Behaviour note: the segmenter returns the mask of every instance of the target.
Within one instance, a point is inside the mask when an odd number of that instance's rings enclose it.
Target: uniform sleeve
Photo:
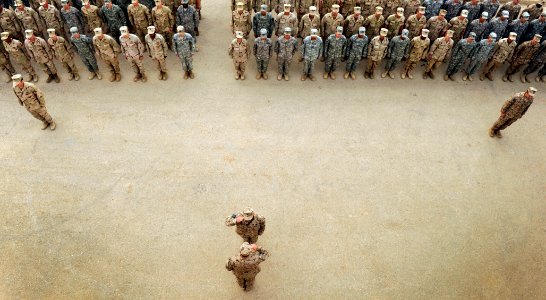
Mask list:
[[[232,214],[231,216],[228,216],[225,220],[225,225],[228,226],[232,226],[236,225],[236,218],[233,218]],[[230,55],[232,55],[231,53]]]
[[[197,29],[199,26],[199,17],[196,9],[193,9],[193,17],[195,29]]]
[[[116,40],[112,38],[109,40],[111,45],[113,48],[115,53],[119,53],[120,51],[120,46]]]
[[[118,16],[122,24],[125,26],[127,25],[126,17],[125,17],[124,13],[121,8],[118,7]]]
[[[43,92],[39,89],[35,87],[33,87],[33,90],[35,94],[37,99],[41,106],[45,106],[45,98]]]
[[[225,268],[226,266],[226,270],[231,271],[232,271],[234,266],[233,259],[231,258],[229,258],[227,262]]]
[[[506,101],[501,109],[501,113],[504,114],[508,111],[508,110],[514,103],[516,99],[516,97],[512,97],[512,98]]]
[[[264,231],[266,226],[266,222],[265,217],[261,216],[260,214],[258,217],[258,219],[260,226],[258,233],[258,235],[262,235]]]

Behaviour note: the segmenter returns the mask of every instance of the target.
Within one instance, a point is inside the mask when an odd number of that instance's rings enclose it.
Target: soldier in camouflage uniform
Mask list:
[[[457,16],[462,9],[464,5],[463,1],[457,0],[449,0],[445,2],[445,3],[442,7],[446,9],[446,14],[445,16],[447,20],[451,20],[453,18]]]
[[[266,250],[259,246],[245,242],[240,246],[240,254],[237,256],[231,257],[226,264],[226,269],[235,275],[238,283],[243,290],[247,291],[252,289],[256,275],[260,272],[259,264],[267,259],[269,254]]]
[[[252,7],[252,0],[231,0],[231,11],[235,11],[238,2],[242,2],[243,4],[243,10],[247,11],[251,12],[250,11]]]
[[[298,43],[297,39],[290,35],[292,31],[290,27],[286,27],[284,30],[284,36],[280,37],[276,40],[274,48],[274,52],[277,54],[278,70],[279,73],[276,80],[281,80],[284,78],[285,82],[289,80],[289,76],[288,74],[291,62],[292,62],[293,56],[296,52],[298,48]]]
[[[195,39],[189,33],[185,32],[185,27],[181,26],[177,26],[177,33],[173,37],[173,43],[174,51],[181,61],[184,72],[184,80],[189,78],[193,79],[195,75],[193,71],[193,56],[196,51]],[[241,79],[244,79],[244,68],[243,71],[243,75]]]
[[[267,10],[267,5],[263,4],[260,8],[260,12],[254,15],[252,24],[255,37],[257,39],[262,28],[267,30],[267,38],[271,38],[273,32],[275,27],[275,21],[271,14]]]
[[[0,70],[2,70],[8,75],[6,83],[11,81],[11,76],[15,75],[15,70],[11,63],[8,52],[6,51],[2,42],[0,42]]]
[[[387,37],[388,31],[386,28],[382,28],[379,36],[374,37],[369,43],[367,53],[367,66],[363,77],[367,78],[374,79],[374,74],[376,67],[380,64],[382,59],[386,56],[387,49],[389,44],[389,41]]]
[[[425,11],[425,7],[424,6],[420,6],[417,10],[416,14],[410,15],[406,21],[406,27],[409,31],[409,38],[412,39],[420,35],[422,30],[426,24],[426,18],[424,15]]]
[[[319,34],[318,30],[313,28],[310,33],[310,36],[305,37],[300,48],[301,54],[300,62],[303,61],[304,65],[301,80],[304,81],[308,78],[315,82],[316,79],[313,74],[314,66],[315,62],[320,58],[322,52],[323,44],[322,39],[317,35]]]
[[[165,40],[163,36],[155,33],[155,27],[150,25],[147,29],[148,33],[145,37],[145,42],[149,55],[156,63],[157,68],[159,71],[159,80],[166,80],[168,76],[167,73],[166,63],[167,51],[168,48]]]
[[[38,9],[38,13],[44,22],[47,28],[55,28],[57,35],[64,35],[65,33],[63,29],[63,24],[60,13],[54,6],[49,4],[47,0],[46,0],[39,4],[41,5]]]
[[[477,43],[475,42],[476,36],[473,32],[470,32],[467,38],[459,41],[453,48],[450,60],[444,78],[445,81],[450,80],[455,81],[453,76],[461,69],[465,61],[470,58],[473,51]]]
[[[100,11],[98,7],[90,3],[89,0],[83,0],[83,5],[81,11],[88,28],[91,30],[95,28],[102,28],[103,26],[102,18],[99,13],[100,13]]]
[[[365,27],[360,27],[358,33],[349,38],[347,45],[345,54],[346,64],[344,78],[347,79],[351,77],[354,81],[356,78],[355,72],[361,60],[367,57],[368,42],[368,38],[365,33],[366,33]]]
[[[77,67],[75,66],[73,58],[73,53],[70,44],[62,37],[57,36],[55,28],[51,28],[47,30],[49,36],[48,43],[52,52],[55,56],[62,64],[69,74],[69,81],[74,80],[78,81],[80,78]]]
[[[405,19],[404,16],[404,9],[400,7],[398,8],[397,9],[396,14],[393,14],[388,17],[385,22],[385,28],[387,28],[389,33],[388,33],[387,37],[390,39],[399,33],[401,28],[404,26]]]
[[[430,45],[430,39],[428,38],[429,30],[427,29],[422,29],[422,32],[420,36],[414,37],[410,43],[410,52],[403,70],[401,76],[402,79],[406,78],[406,75],[409,79],[413,79],[412,71],[419,61],[425,57]]]
[[[41,37],[43,36],[42,29],[43,29],[42,22],[37,12],[33,9],[29,7],[25,7],[21,0],[16,0],[15,5],[17,6],[14,11],[14,13],[17,18],[22,26],[22,29],[27,30],[32,30],[36,35]]]
[[[96,54],[104,61],[110,70],[111,77],[109,78],[110,82],[116,81],[120,82],[121,78],[119,63],[117,56],[121,50],[119,44],[110,36],[103,33],[101,28],[95,28],[94,31],[95,35],[93,38],[93,43],[95,50]]]
[[[22,31],[18,20],[13,11],[8,8],[4,8],[3,4],[0,0],[0,29],[4,32],[8,32],[17,39],[22,40],[23,36],[21,34]]]
[[[384,0],[383,4],[384,10],[384,14],[388,16],[389,16],[396,13],[397,9],[398,8],[403,6],[403,0]]]
[[[546,28],[546,12],[543,12],[538,19],[536,19],[530,22],[521,40],[519,41],[523,42],[526,41],[531,40],[534,35],[537,34],[541,34],[543,33],[545,28]]]
[[[162,0],[155,0],[156,5],[152,10],[152,16],[153,26],[155,27],[156,33],[160,34],[164,37],[166,42],[170,49],[174,49],[172,43],[173,34],[172,30],[175,23],[174,18],[171,11],[167,6],[163,5]]]
[[[28,81],[38,82],[38,77],[35,71],[30,62],[30,57],[26,50],[21,42],[11,37],[9,32],[2,32],[1,37],[3,44],[4,48],[11,57],[15,59],[15,60],[29,75],[30,76]]]
[[[147,32],[147,28],[152,22],[150,11],[148,7],[139,3],[139,0],[132,0],[132,4],[127,8],[128,14],[128,18],[130,23],[133,27],[136,35],[138,36],[140,40],[144,40],[146,32]]]
[[[245,39],[243,39],[243,32],[236,32],[235,35],[236,38],[232,41],[228,50],[228,54],[233,60],[236,72],[235,77],[236,80],[244,80],[245,76],[246,64],[250,55],[250,47]]]
[[[391,73],[400,63],[403,59],[408,57],[409,50],[410,46],[409,32],[407,29],[403,29],[401,34],[395,37],[390,40],[388,49],[386,57],[388,58],[387,62],[385,66],[385,72],[380,77],[384,78],[388,76],[393,79],[395,74]]]
[[[34,35],[32,30],[26,30],[25,32],[26,38],[24,44],[30,56],[30,58],[35,60],[39,64],[42,69],[48,76],[47,83],[49,83],[54,80],[57,83],[61,82],[59,77],[58,77],[56,68],[53,62],[53,58],[50,52],[49,46],[45,40],[41,38]]]
[[[423,1],[423,4],[426,8],[425,12],[425,16],[427,20],[433,17],[438,15],[441,9],[443,4],[443,0],[427,0]]]
[[[190,34],[194,39],[195,43],[197,41],[196,37],[200,34],[198,29],[199,25],[199,18],[197,12],[195,8],[189,5],[189,0],[182,0],[182,4],[177,10],[177,18],[176,16],[178,26],[182,26],[185,28],[185,32]]]
[[[295,6],[295,10],[297,14],[297,19],[301,20],[303,16],[309,13],[309,9],[311,6],[315,7],[315,8],[319,6],[320,2],[319,0],[296,0]]]
[[[506,61],[511,61],[514,51],[517,45],[516,41],[517,33],[510,33],[508,38],[504,38],[499,40],[492,51],[492,55],[488,62],[484,68],[482,73],[480,76],[480,80],[484,81],[484,77],[486,77],[491,81],[493,81],[492,72],[495,69],[500,66]]]
[[[364,25],[365,18],[361,15],[361,8],[359,7],[354,7],[354,12],[353,14],[348,16],[345,20],[344,27],[345,36],[351,38],[354,34],[358,33],[358,29]]]
[[[233,34],[237,31],[243,32],[244,38],[248,39],[249,34],[252,27],[251,16],[250,12],[243,10],[243,2],[237,2],[236,10],[232,12],[232,20],[231,24],[232,34]]]
[[[543,81],[541,77],[543,77],[544,73],[546,58],[546,41],[543,41],[539,49],[530,62],[524,70],[521,78],[530,84],[530,80],[528,79],[528,75],[536,71],[540,68],[539,75],[534,79],[538,82]]]
[[[435,69],[449,58],[454,43],[452,39],[453,34],[453,30],[448,30],[445,36],[437,39],[433,42],[427,55],[427,64],[426,69],[423,75],[424,79],[429,78],[434,79],[433,69]]]
[[[143,63],[145,47],[141,40],[136,36],[138,35],[130,34],[126,26],[122,26],[120,29],[121,34],[119,39],[121,48],[121,51],[135,73],[135,77],[133,79],[134,83],[140,80],[143,82],[147,82],[147,78],[145,74],[145,70],[143,66]]]
[[[61,0],[61,2],[63,6],[61,10],[60,11],[61,16],[64,21],[66,28],[76,27],[81,31],[83,31],[85,27],[85,23],[81,12],[75,8],[71,6],[68,0]]]
[[[343,15],[347,15],[352,12],[354,12],[354,8],[356,7],[360,7],[362,0],[344,0],[337,4],[340,5],[340,13]]]
[[[509,16],[508,18],[509,22],[510,22],[515,19],[516,19],[519,14],[521,9],[521,5],[519,4],[520,0],[512,0],[512,2],[505,3],[505,4],[501,6],[498,13],[497,14],[498,17],[500,13],[505,10],[509,12]]]
[[[301,19],[300,23],[299,24],[299,29],[298,33],[301,38],[304,39],[308,36],[310,35],[311,29],[317,29],[318,34],[320,35],[321,20],[317,12],[317,7],[313,6],[312,6],[310,7],[309,8],[309,13],[304,15]]]
[[[511,76],[519,71],[521,67],[530,62],[534,55],[536,54],[540,47],[540,41],[543,37],[537,33],[532,40],[525,42],[521,44],[516,48],[509,67],[506,71],[503,77],[503,81],[507,81],[513,82]],[[526,81],[523,78],[522,81]]]
[[[529,13],[530,17],[530,20],[534,20],[540,17],[540,16],[543,12],[544,6],[544,4],[546,1],[542,0],[541,2],[529,5],[522,11],[522,13],[525,12]]]
[[[448,28],[454,32],[453,40],[455,44],[461,39],[462,39],[468,24],[468,20],[467,18],[468,14],[468,10],[462,10],[460,16],[452,18],[449,23],[449,24]]]
[[[294,13],[290,12],[290,8],[291,8],[290,4],[285,4],[284,7],[284,11],[282,14],[278,14],[275,19],[275,34],[280,38],[283,34],[284,30],[287,26],[291,28],[291,32],[295,35],[297,35],[298,27],[298,23],[296,15]]]
[[[468,66],[466,68],[466,75],[463,76],[463,81],[467,80],[471,81],[473,80],[472,75],[476,72],[483,67],[483,66],[488,60],[492,55],[496,43],[495,43],[497,36],[493,31],[486,39],[482,39],[474,49],[471,54]]]
[[[427,23],[424,28],[428,29],[429,31],[429,37],[431,41],[435,41],[438,38],[442,36],[445,31],[448,27],[448,23],[446,19],[445,20],[446,11],[442,9],[439,14],[438,16],[435,16],[431,18],[427,21]]]
[[[42,130],[46,130],[49,126],[50,130],[56,130],[56,123],[48,113],[45,104],[45,100],[42,91],[29,82],[24,82],[22,77],[19,73],[12,76],[13,84],[13,90],[15,94],[19,101],[20,105],[25,107],[29,113],[39,120],[43,122]]]
[[[496,17],[489,22],[489,26],[486,32],[486,34],[488,34],[492,32],[496,33],[499,38],[503,37],[509,22],[508,21],[509,12],[507,11],[503,11],[499,17]]]
[[[383,3],[382,5],[383,1],[381,0],[362,0],[362,14],[366,20],[371,14],[372,16],[375,12],[377,7],[382,7]]]
[[[522,117],[527,111],[533,102],[534,96],[537,91],[537,89],[533,87],[529,87],[526,92],[522,93],[517,93],[510,99],[506,101],[501,109],[500,113],[500,117],[498,119],[489,130],[490,137],[502,138],[501,130],[503,130]]]
[[[324,15],[321,21],[321,29],[320,31],[322,35],[325,41],[331,34],[335,34],[338,26],[343,26],[344,22],[344,18],[339,12],[339,5],[333,4],[331,12]]]
[[[236,230],[237,234],[241,236],[244,242],[252,243],[256,243],[260,235],[262,235],[265,229],[266,223],[265,217],[261,215],[256,213],[252,208],[246,207],[242,213],[234,213],[230,216],[226,218],[225,223],[226,226],[236,226]]]
[[[500,6],[500,4],[498,0],[485,0],[481,3],[482,11],[483,12],[487,12],[491,19],[495,16]],[[497,34],[498,37],[500,38],[501,37]]]
[[[479,0],[469,0],[471,1],[467,1],[463,6],[463,10],[464,9],[468,11],[468,18],[470,22],[479,18],[481,9],[481,3],[479,3]]]
[[[105,0],[105,5],[99,10],[104,19],[109,30],[110,35],[113,39],[118,40],[120,35],[119,27],[126,26],[126,21],[125,16],[122,10],[118,5],[112,4],[111,0]]]
[[[404,10],[404,14],[405,20],[409,20],[407,19],[412,15],[416,13],[421,4],[421,1],[419,0],[404,0],[402,7]],[[423,8],[423,15],[424,13],[424,6]]]
[[[83,63],[86,67],[90,73],[90,75],[88,78],[90,81],[96,77],[100,80],[102,79],[102,75],[100,74],[96,59],[94,53],[94,49],[92,39],[86,36],[79,33],[77,27],[70,28],[71,36],[70,40],[75,47]]]
[[[256,76],[256,79],[268,79],[267,71],[269,63],[272,53],[273,45],[271,39],[267,37],[268,33],[267,29],[262,28],[260,31],[260,37],[256,38],[254,42],[253,53],[256,58],[258,73]]]
[[[372,37],[379,35],[381,27],[383,26],[385,20],[382,14],[383,14],[383,8],[379,6],[375,8],[375,14],[371,15],[367,17],[364,23],[364,25],[367,29],[367,33]]]
[[[517,37],[516,42],[519,44],[523,35],[527,29],[527,28],[529,24],[528,19],[529,19],[529,15],[528,13],[524,13],[519,19],[520,20],[513,20],[507,27],[507,32],[513,32],[517,33]]]
[[[347,40],[345,36],[343,36],[343,27],[339,26],[337,29],[335,34],[331,34],[327,39],[324,44],[323,52],[323,56],[325,59],[325,71],[322,78],[327,79],[329,77],[334,80],[336,79],[335,71],[340,62],[344,57],[345,52],[345,48],[347,44]]]

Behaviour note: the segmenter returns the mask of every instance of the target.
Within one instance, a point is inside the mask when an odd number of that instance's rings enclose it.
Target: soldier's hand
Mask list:
[[[238,216],[237,218],[236,216],[236,223],[241,223],[243,221],[243,217],[242,216]]]

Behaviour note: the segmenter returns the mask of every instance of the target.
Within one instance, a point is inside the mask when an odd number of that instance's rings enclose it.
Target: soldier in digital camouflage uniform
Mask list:
[[[53,27],[47,30],[49,37],[47,41],[50,48],[55,56],[62,64],[69,74],[69,81],[74,80],[78,81],[80,78],[78,70],[74,62],[73,57],[73,53],[70,45],[63,37],[57,36],[56,31]]]
[[[350,37],[348,41],[345,54],[346,64],[344,78],[347,79],[350,77],[354,80],[356,79],[355,71],[356,71],[359,65],[361,60],[367,57],[368,43],[369,39],[366,35],[366,31],[365,27],[360,27],[358,33]]]
[[[468,15],[468,11],[466,10],[462,10],[460,16],[455,17],[450,20],[447,28],[453,31],[454,32],[453,39],[453,40],[455,44],[463,38],[466,29],[468,25],[468,21],[467,17]]]
[[[452,39],[453,34],[453,30],[448,30],[445,36],[437,39],[433,42],[427,55],[427,62],[426,69],[423,75],[424,79],[429,78],[434,79],[433,71],[444,62],[448,60],[454,43]]]
[[[232,13],[232,20],[231,24],[232,34],[233,34],[237,31],[243,32],[244,38],[248,39],[249,34],[252,27],[251,16],[250,12],[243,10],[244,5],[243,2],[237,2],[236,9]]]
[[[361,15],[361,8],[359,7],[354,7],[354,13],[346,17],[344,25],[344,30],[345,36],[349,38],[353,36],[354,34],[358,33],[358,29],[364,25],[365,18]]]
[[[93,44],[92,39],[86,36],[79,33],[77,27],[71,27],[70,30],[71,36],[70,40],[75,47],[83,63],[86,67],[90,73],[89,80],[96,78],[100,80],[102,79],[102,75],[100,74],[96,59],[94,53],[94,48]]]
[[[303,71],[302,75],[301,80],[304,81],[308,78],[313,81],[317,80],[316,79],[313,74],[315,62],[320,58],[322,51],[323,46],[323,42],[321,38],[317,29],[312,28],[309,36],[305,37],[303,41],[300,49],[301,55],[300,61],[303,61]]]
[[[28,82],[24,82],[22,77],[19,73],[12,76],[13,84],[13,90],[15,94],[19,101],[20,105],[25,107],[29,113],[37,119],[43,122],[42,131],[49,127],[51,131],[56,129],[56,123],[49,114],[45,106],[45,98],[41,90],[40,90],[32,84]]]
[[[118,55],[121,50],[119,44],[110,36],[103,33],[101,28],[95,28],[94,31],[93,43],[95,50],[96,54],[105,62],[108,67],[110,71],[111,76],[109,79],[110,82],[116,81],[120,82],[121,78],[120,70],[119,66]]]
[[[240,254],[237,256],[231,257],[226,264],[226,269],[234,274],[240,287],[244,290],[247,291],[252,289],[256,275],[260,272],[259,264],[267,259],[269,254],[266,250],[259,246],[245,242],[240,246]]]
[[[295,6],[295,10],[297,14],[298,19],[301,20],[303,16],[309,13],[309,9],[311,6],[315,7],[315,8],[319,6],[320,2],[319,0],[296,0]]]
[[[21,42],[11,37],[9,32],[2,32],[1,37],[4,47],[8,54],[21,66],[24,71],[28,73],[30,77],[29,77],[28,81],[38,82],[38,77],[35,71],[30,62],[30,57],[27,51]]]
[[[475,48],[471,54],[470,58],[469,63],[466,68],[466,75],[463,76],[463,81],[467,80],[471,81],[473,80],[472,75],[482,68],[483,66],[488,60],[492,55],[496,43],[495,43],[497,36],[493,31],[487,38],[481,40]]]
[[[85,27],[85,22],[82,13],[77,9],[71,6],[68,0],[61,0],[61,4],[64,6],[60,10],[60,14],[65,24],[67,29],[74,27],[78,27],[79,31],[83,31]]]
[[[60,14],[58,10],[46,0],[40,3],[40,7],[38,9],[38,13],[42,19],[48,29],[53,27],[56,31],[57,35],[64,35],[65,33],[63,26],[63,22]]]
[[[374,79],[375,75],[374,76],[375,70],[382,60],[386,55],[389,42],[388,37],[387,39],[388,31],[386,28],[382,28],[379,36],[374,37],[368,44],[367,57],[367,63],[366,70],[363,77],[367,78]]]
[[[200,34],[198,29],[199,25],[199,18],[197,12],[195,8],[189,5],[189,0],[182,0],[182,5],[177,9],[177,13],[176,20],[178,26],[182,26],[185,28],[185,32],[190,34],[194,39],[195,42],[198,42],[196,37]]]
[[[378,35],[379,35],[381,27],[382,27],[385,21],[385,20],[382,14],[383,14],[383,8],[379,6],[375,8],[375,14],[371,15],[367,17],[363,25],[367,28],[367,32],[370,37],[374,37]]]
[[[22,30],[20,26],[19,22],[15,14],[12,10],[8,8],[4,8],[3,4],[0,0],[0,27],[3,32],[8,32],[16,39],[21,40],[24,38],[21,34]]]
[[[429,30],[427,29],[422,29],[421,35],[413,38],[410,43],[410,51],[406,63],[402,72],[401,78],[403,79],[407,76],[409,79],[413,79],[412,71],[421,59],[425,58],[430,45],[430,39],[428,38]]]
[[[152,22],[150,11],[148,7],[139,3],[139,0],[132,0],[132,4],[128,6],[127,10],[128,12],[128,18],[131,25],[133,26],[135,34],[139,37],[140,40],[144,40],[146,32],[148,27]]]
[[[7,75],[7,79],[6,83],[11,81],[11,76],[15,75],[15,70],[11,63],[8,52],[6,51],[2,42],[0,42],[0,70],[3,70],[8,76]]]
[[[170,49],[174,49],[172,43],[173,34],[172,30],[175,23],[174,18],[171,11],[167,6],[163,5],[162,0],[155,0],[155,6],[152,10],[152,16],[153,26],[155,27],[156,33],[160,34],[164,37],[166,42]]]
[[[506,61],[511,61],[514,51],[517,45],[516,41],[517,33],[510,33],[508,38],[504,38],[499,40],[492,51],[492,55],[483,70],[480,76],[480,80],[484,81],[484,77],[487,77],[490,81],[494,80],[492,76],[492,71],[503,64]]]
[[[448,23],[445,17],[446,13],[446,11],[442,9],[439,14],[438,16],[435,16],[431,18],[427,21],[427,23],[424,28],[425,28],[429,30],[429,37],[431,41],[431,42],[442,36],[445,31],[448,27]]]
[[[534,35],[537,34],[542,34],[544,31],[546,27],[546,12],[543,12],[538,19],[532,20],[529,24],[521,40],[519,41],[523,42],[526,41],[531,40]]]
[[[235,79],[238,80],[240,79],[244,81],[245,77],[246,64],[250,55],[250,46],[247,42],[243,37],[243,32],[236,32],[235,35],[236,38],[231,42],[228,50],[228,54],[233,60],[235,68]]]
[[[53,58],[50,52],[49,46],[45,40],[40,37],[35,36],[32,30],[26,30],[25,32],[26,38],[24,44],[30,56],[30,58],[35,60],[36,62],[48,76],[47,83],[49,83],[53,80],[58,83],[60,82],[60,78],[58,77],[56,68],[53,62]]]
[[[498,0],[486,0],[481,3],[482,8],[482,12],[488,12],[489,17],[492,19],[496,14],[500,6],[500,4]],[[500,37],[498,34],[497,36],[500,38]]]
[[[510,99],[505,102],[501,109],[499,118],[498,119],[489,130],[490,137],[502,138],[501,130],[503,130],[522,117],[527,111],[533,102],[534,96],[537,91],[537,89],[533,87],[529,87],[526,92],[517,93]]]
[[[122,10],[118,5],[112,4],[111,0],[105,0],[105,6],[101,7],[100,11],[108,27],[110,35],[114,40],[118,40],[120,35],[119,27],[126,26],[126,21],[125,16]]]
[[[272,54],[273,46],[271,39],[267,37],[268,33],[267,29],[262,28],[260,31],[260,37],[256,38],[254,42],[253,53],[256,59],[258,74],[256,75],[256,79],[268,79],[267,71],[270,59]]]
[[[529,63],[540,48],[540,41],[543,37],[537,33],[532,40],[523,43],[518,46],[515,50],[509,67],[506,71],[503,77],[503,81],[508,81],[513,82],[511,76],[519,71],[522,66]],[[523,78],[522,81],[526,81]],[[523,74],[520,76],[524,76]]]
[[[135,74],[133,81],[136,82],[140,80],[145,83],[147,80],[143,64],[145,47],[141,40],[136,36],[138,35],[130,34],[127,27],[124,26],[119,29],[121,34],[119,39],[121,51],[126,59],[129,63]]]
[[[463,10],[464,9],[468,11],[468,18],[470,22],[479,18],[481,10],[481,3],[479,3],[479,0],[469,0],[471,1],[467,1],[463,6]]]
[[[512,0],[512,2],[508,2],[501,6],[497,15],[498,16],[501,12],[505,10],[509,12],[509,16],[508,18],[509,22],[517,18],[521,10],[521,5],[519,4],[520,0]]]
[[[94,28],[103,27],[102,17],[100,15],[100,9],[96,6],[91,4],[89,0],[83,0],[83,5],[81,11],[88,28],[92,31]]]
[[[189,78],[193,79],[195,75],[193,71],[193,56],[196,51],[196,47],[195,40],[189,33],[185,32],[185,27],[181,26],[177,26],[177,33],[173,37],[173,43],[174,51],[181,61],[184,72],[184,80]],[[243,72],[244,75],[244,69]]]
[[[443,6],[444,9],[445,7],[446,13],[446,19],[450,20],[458,15],[459,13],[462,9],[464,5],[463,1],[457,0],[447,0]]]
[[[225,223],[226,226],[236,226],[236,230],[237,234],[241,236],[245,242],[252,243],[256,243],[259,236],[263,234],[266,224],[265,218],[261,215],[256,213],[252,208],[248,207],[243,210],[243,213],[234,213],[230,216],[226,218]]]
[[[281,80],[284,78],[285,82],[289,80],[289,70],[293,57],[296,52],[298,48],[298,43],[297,39],[290,35],[292,31],[290,27],[286,27],[284,30],[284,36],[277,39],[275,43],[274,50],[277,56],[278,69],[278,73],[277,80]]]
[[[323,52],[323,56],[325,59],[325,71],[322,78],[327,79],[329,77],[334,80],[336,79],[335,71],[340,62],[344,57],[345,52],[345,48],[347,44],[347,40],[345,36],[343,36],[343,27],[339,26],[337,29],[335,34],[331,34],[324,43]]]
[[[492,32],[495,32],[499,38],[503,37],[504,36],[509,22],[508,23],[509,12],[507,11],[503,11],[499,17],[494,18],[489,22],[489,26],[486,32],[488,34]]]
[[[385,72],[380,77],[384,78],[388,76],[393,79],[395,77],[393,73],[394,69],[399,65],[403,58],[407,58],[409,51],[410,45],[409,32],[407,29],[403,29],[401,34],[392,38],[389,43],[386,56],[388,59],[385,66]]]
[[[443,0],[427,0],[423,1],[423,4],[426,8],[425,12],[425,16],[427,20],[433,17],[438,15],[441,9],[443,4]]]
[[[518,20],[513,20],[512,22],[508,24],[507,28],[507,32],[513,32],[517,33],[517,37],[516,41],[518,44],[521,42],[523,34],[525,33],[529,24],[528,19],[529,19],[529,15],[528,13],[524,13]]]
[[[317,7],[313,6],[309,7],[309,13],[306,14],[301,18],[299,26],[299,36],[303,39],[305,39],[305,37],[309,36],[311,32],[311,29],[317,29],[318,34],[320,35],[321,20],[317,12]]]
[[[150,25],[147,29],[148,33],[145,37],[145,42],[149,55],[156,63],[157,68],[159,71],[159,80],[166,80],[168,76],[167,73],[166,60],[168,47],[164,38],[162,35],[155,33],[155,27]]]
[[[467,38],[459,41],[453,48],[451,52],[451,58],[448,65],[444,79],[445,81],[450,80],[455,81],[454,75],[461,69],[464,63],[471,55],[477,43],[475,42],[476,36],[473,32],[470,32]]]
[[[520,78],[521,81],[529,83],[532,82],[528,79],[528,75],[536,71],[537,71],[540,67],[542,72],[543,71],[545,62],[546,62],[546,41],[543,41],[539,49],[535,54],[525,69],[524,69]],[[537,82],[541,81],[540,79],[543,75],[543,73],[539,72],[539,76],[535,79],[538,79]]]
[[[14,13],[21,25],[22,29],[27,30],[32,30],[36,35],[41,37],[43,36],[42,29],[43,29],[42,22],[37,12],[33,9],[29,7],[25,7],[21,0],[16,0],[15,3],[16,7]]]
[[[385,28],[387,28],[389,33],[388,32],[387,38],[391,39],[393,37],[399,33],[401,28],[404,26],[405,19],[404,16],[404,9],[400,7],[396,10],[396,13],[391,15],[386,19],[385,24]]]
[[[271,14],[267,10],[267,5],[263,4],[265,5],[261,5],[259,13],[254,14],[252,25],[255,38],[259,38],[261,29],[267,29],[267,38],[271,38],[272,35],[275,28],[275,21]]]
[[[285,4],[284,7],[284,11],[282,14],[278,14],[275,19],[275,34],[279,37],[283,36],[283,32],[286,27],[290,27],[291,28],[291,32],[295,35],[297,35],[298,27],[298,23],[296,15],[294,13],[290,12],[290,8],[291,8],[290,4]]]
[[[423,6],[419,6],[415,14],[410,15],[406,21],[406,27],[409,31],[409,38],[412,39],[420,35],[422,30],[426,24],[426,18],[424,15],[425,11],[425,7]]]
[[[339,12],[339,5],[333,4],[331,12],[324,15],[321,21],[321,29],[320,31],[322,35],[325,41],[331,34],[335,34],[338,26],[343,26],[344,22],[344,18]]]

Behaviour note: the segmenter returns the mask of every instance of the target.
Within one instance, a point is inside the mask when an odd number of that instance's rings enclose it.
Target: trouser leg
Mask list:
[[[38,109],[33,111],[29,111],[35,118],[41,121],[45,122],[52,123],[53,121],[52,117],[49,115],[45,107],[41,107]]]

